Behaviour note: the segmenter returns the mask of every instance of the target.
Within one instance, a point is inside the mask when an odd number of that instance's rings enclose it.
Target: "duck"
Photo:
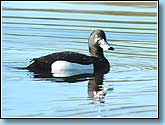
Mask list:
[[[89,51],[90,55],[83,54],[78,52],[68,51],[58,52],[46,55],[47,56],[42,56],[38,58],[34,58],[31,60],[31,64],[26,67],[27,70],[37,73],[50,73],[54,76],[52,77],[64,77],[71,76],[77,74],[82,74],[87,73],[92,74],[97,72],[101,72],[105,73],[109,71],[110,67],[110,65],[109,61],[105,58],[103,50],[114,50],[114,49],[107,41],[105,32],[103,30],[97,29],[98,30],[94,30],[90,35],[88,39],[88,43]]]

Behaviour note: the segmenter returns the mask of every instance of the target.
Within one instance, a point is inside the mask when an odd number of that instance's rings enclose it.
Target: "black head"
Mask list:
[[[92,32],[90,36],[88,41],[89,47],[89,51],[91,55],[91,56],[98,57],[104,57],[103,50],[114,50],[114,48],[110,46],[106,40],[106,36],[103,30],[96,30]]]

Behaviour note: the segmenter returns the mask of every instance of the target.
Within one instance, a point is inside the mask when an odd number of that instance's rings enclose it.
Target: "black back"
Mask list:
[[[60,52],[51,54],[37,58],[35,58],[31,61],[35,61],[27,67],[27,69],[32,71],[39,70],[47,70],[51,71],[51,64],[56,61],[58,60],[58,61],[60,60],[69,62],[74,63],[76,63],[84,65],[92,64],[93,62],[92,58],[91,57],[84,54],[78,53],[76,52],[67,51],[63,52]]]

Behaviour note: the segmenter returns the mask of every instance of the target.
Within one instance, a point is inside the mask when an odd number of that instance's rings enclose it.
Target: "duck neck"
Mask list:
[[[101,48],[96,48],[98,49],[94,48],[89,48],[90,55],[93,57],[100,58],[104,58],[103,49]]]

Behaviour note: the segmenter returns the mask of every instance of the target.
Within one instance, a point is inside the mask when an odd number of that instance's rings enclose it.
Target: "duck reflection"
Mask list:
[[[103,81],[105,72],[101,72],[97,73],[96,72],[93,74],[86,73],[82,74],[79,74],[67,77],[54,77],[53,74],[49,73],[35,73],[34,71],[33,78],[39,78],[39,80],[51,81],[52,82],[63,82],[74,83],[84,81],[88,81],[88,94],[89,98],[90,98],[95,101],[92,103],[104,103],[104,98],[106,94],[109,89],[103,87]]]
[[[88,96],[94,100],[96,104],[96,102],[99,102],[104,103],[104,98],[107,92],[107,89],[103,87],[103,80],[104,74],[97,74],[95,75],[90,77],[88,84]]]

